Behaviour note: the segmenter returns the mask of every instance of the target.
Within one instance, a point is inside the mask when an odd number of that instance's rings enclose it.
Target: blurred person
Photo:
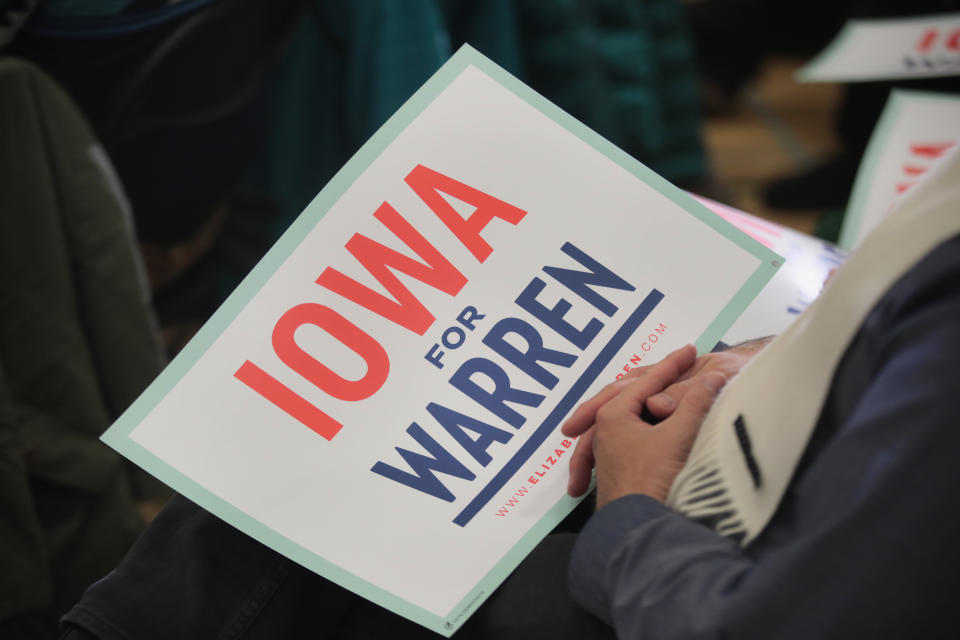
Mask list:
[[[763,61],[771,55],[810,57],[822,50],[850,19],[907,17],[958,11],[960,4],[955,0],[859,0],[771,3],[760,0],[698,0],[685,3],[697,53],[698,66],[703,76],[708,108],[716,115],[729,111],[739,91],[756,76]],[[945,77],[883,82],[861,82],[846,84],[834,123],[834,129],[841,146],[840,150],[795,173],[772,181],[765,189],[764,198],[769,206],[781,209],[832,209],[846,205],[866,145],[892,89],[899,88],[957,93],[960,89],[960,77]]]
[[[143,270],[134,243],[129,209],[107,156],[68,97],[51,79],[27,62],[0,57],[0,176],[0,361],[0,638],[49,638],[55,634],[58,619],[90,583],[114,567],[170,494],[165,486],[99,442],[99,436],[142,391],[163,366]]]

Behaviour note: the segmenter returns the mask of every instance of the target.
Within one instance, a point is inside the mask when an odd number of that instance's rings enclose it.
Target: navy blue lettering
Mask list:
[[[527,419],[506,403],[510,402],[536,408],[544,400],[544,396],[511,387],[509,378],[502,368],[492,361],[482,358],[472,358],[461,365],[450,379],[450,384],[515,428],[519,428]],[[480,374],[493,383],[493,391],[488,391],[475,382],[473,378],[475,374]]]
[[[435,476],[434,472],[441,473],[472,481],[476,476],[441,446],[416,423],[411,423],[406,432],[433,456],[432,457],[410,451],[399,447],[395,448],[414,473],[409,472],[379,461],[370,469],[373,472],[417,490],[451,503],[455,498],[452,492]]]
[[[435,343],[424,357],[427,360],[432,363],[438,368],[442,369],[444,365],[442,364],[441,360],[444,353],[443,351],[439,349],[440,345]]]
[[[544,347],[542,338],[537,329],[525,321],[517,318],[505,318],[496,323],[483,339],[483,343],[548,389],[553,389],[558,382],[558,378],[539,363],[543,362],[568,368],[578,359],[575,355]],[[526,344],[526,348],[523,352],[505,339],[510,334],[520,337]]]
[[[587,324],[581,329],[576,328],[565,320],[564,316],[572,307],[571,303],[562,298],[551,308],[547,308],[536,298],[544,288],[546,283],[536,276],[521,293],[515,302],[522,308],[537,318],[581,350],[585,349],[596,336],[603,327],[603,323],[592,317]]]
[[[472,306],[466,306],[456,318],[463,326],[472,331],[475,328],[474,321],[478,321],[486,318],[485,314],[480,314],[476,308]]]
[[[508,431],[501,429],[438,404],[430,403],[426,409],[448,433],[481,465],[486,466],[492,459],[487,450],[494,442],[505,443],[511,439],[513,434]],[[477,434],[476,438],[471,437],[465,430],[469,430]]]
[[[611,318],[618,309],[615,305],[595,291],[591,286],[603,287],[628,291],[634,291],[635,287],[631,285],[569,242],[565,242],[561,250],[590,271],[579,271],[557,267],[546,266],[542,270],[596,308],[607,316]]]

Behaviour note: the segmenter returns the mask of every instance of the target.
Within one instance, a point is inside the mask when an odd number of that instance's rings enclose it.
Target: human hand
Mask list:
[[[156,517],[166,504],[166,500],[152,499],[137,501],[136,506],[137,511],[146,524],[151,523],[155,517]]]
[[[597,487],[597,508],[626,495],[643,494],[664,502],[675,478],[683,468],[695,438],[716,396],[727,380],[720,372],[708,372],[694,379],[669,417],[654,425],[648,423],[640,418],[640,413],[649,395],[650,381],[645,377],[635,379],[621,389],[617,395],[597,410],[593,430],[592,446],[596,469]]]
[[[705,375],[713,372],[721,374],[727,382],[738,373],[751,359],[757,353],[771,341],[773,337],[766,337],[741,343],[723,351],[708,353],[696,359],[693,365],[680,375],[676,381],[664,390],[648,398],[645,404],[647,410],[652,417],[661,420],[671,415],[687,392]]]
[[[592,470],[594,466],[593,428],[598,410],[627,387],[636,383],[637,391],[644,394],[644,398],[661,392],[693,366],[696,360],[696,349],[691,345],[687,345],[669,354],[657,364],[634,369],[625,377],[606,386],[592,398],[580,405],[562,426],[562,432],[566,437],[580,437],[570,459],[570,476],[568,484],[568,494],[575,497],[582,495],[590,485]]]
[[[686,394],[708,374],[718,373],[728,380],[738,373],[743,366],[773,338],[768,337],[742,343],[721,352],[709,353],[697,358],[695,348],[690,344],[673,352],[657,364],[633,369],[624,378],[608,385],[591,399],[580,405],[562,427],[564,435],[580,438],[570,460],[570,478],[568,484],[568,494],[575,497],[583,494],[589,486],[594,465],[593,438],[593,427],[598,409],[613,398],[627,385],[636,379],[647,379],[650,384],[645,406],[650,416],[656,420],[664,420],[673,413]]]

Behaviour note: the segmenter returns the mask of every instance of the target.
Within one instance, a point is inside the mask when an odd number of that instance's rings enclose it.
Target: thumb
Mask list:
[[[726,383],[726,378],[720,373],[712,372],[705,375],[693,385],[683,397],[669,420],[673,424],[672,429],[680,439],[692,440],[699,430],[706,416],[720,391]]]
[[[697,382],[693,379],[685,379],[677,382],[671,385],[663,391],[654,395],[647,399],[646,404],[647,408],[653,416],[659,419],[664,419],[670,416],[680,402],[688,391]]]

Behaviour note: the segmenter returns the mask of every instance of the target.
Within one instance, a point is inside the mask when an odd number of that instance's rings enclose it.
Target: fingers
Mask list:
[[[578,497],[587,491],[591,483],[592,471],[595,463],[593,443],[594,430],[590,430],[579,439],[570,459],[569,468],[570,473],[567,491],[570,496]]]
[[[692,345],[688,345],[672,353],[642,376],[637,378],[621,389],[617,396],[605,405],[602,409],[633,416],[639,416],[646,400],[652,396],[662,392],[679,378],[696,360],[696,350]]]
[[[632,385],[639,381],[645,381],[642,388],[649,395],[662,390],[664,386],[675,380],[696,362],[696,348],[692,345],[687,345],[674,351],[657,364],[645,369],[642,374],[610,384],[589,400],[579,406],[563,425],[561,430],[563,434],[569,437],[577,437],[584,433],[593,425],[597,410],[615,397],[628,385]]]
[[[698,432],[706,416],[720,391],[726,383],[726,377],[719,373],[711,372],[694,381],[690,389],[682,398],[670,418],[670,430],[679,440],[691,443]]]
[[[646,404],[647,408],[652,415],[659,419],[664,419],[672,414],[680,401],[686,394],[694,384],[694,380],[690,379],[686,379],[673,384],[669,386],[661,392],[654,395],[647,399]]]
[[[630,382],[626,380],[621,380],[608,385],[592,398],[578,406],[571,416],[565,421],[561,428],[561,432],[568,437],[578,437],[587,431],[593,424],[597,409],[617,395],[624,386]]]
[[[568,494],[574,497],[580,496],[589,488],[595,463],[593,442],[594,436],[593,426],[599,409],[619,397],[619,404],[610,408],[619,411],[632,411],[633,416],[639,415],[646,397],[661,390],[675,380],[696,362],[696,348],[692,345],[687,345],[669,354],[660,363],[644,368],[643,372],[608,385],[591,399],[579,406],[563,425],[561,431],[566,436],[579,438],[570,460],[570,475],[568,483]]]
[[[638,494],[647,495],[662,502],[666,500],[670,488],[687,461],[694,439],[725,380],[722,374],[708,371],[693,379],[690,390],[679,403],[671,417],[654,425],[644,422],[633,410],[644,401],[641,393],[642,381],[638,380],[623,390],[616,398],[599,409],[595,426],[592,430],[597,484],[597,509],[623,495]]]

